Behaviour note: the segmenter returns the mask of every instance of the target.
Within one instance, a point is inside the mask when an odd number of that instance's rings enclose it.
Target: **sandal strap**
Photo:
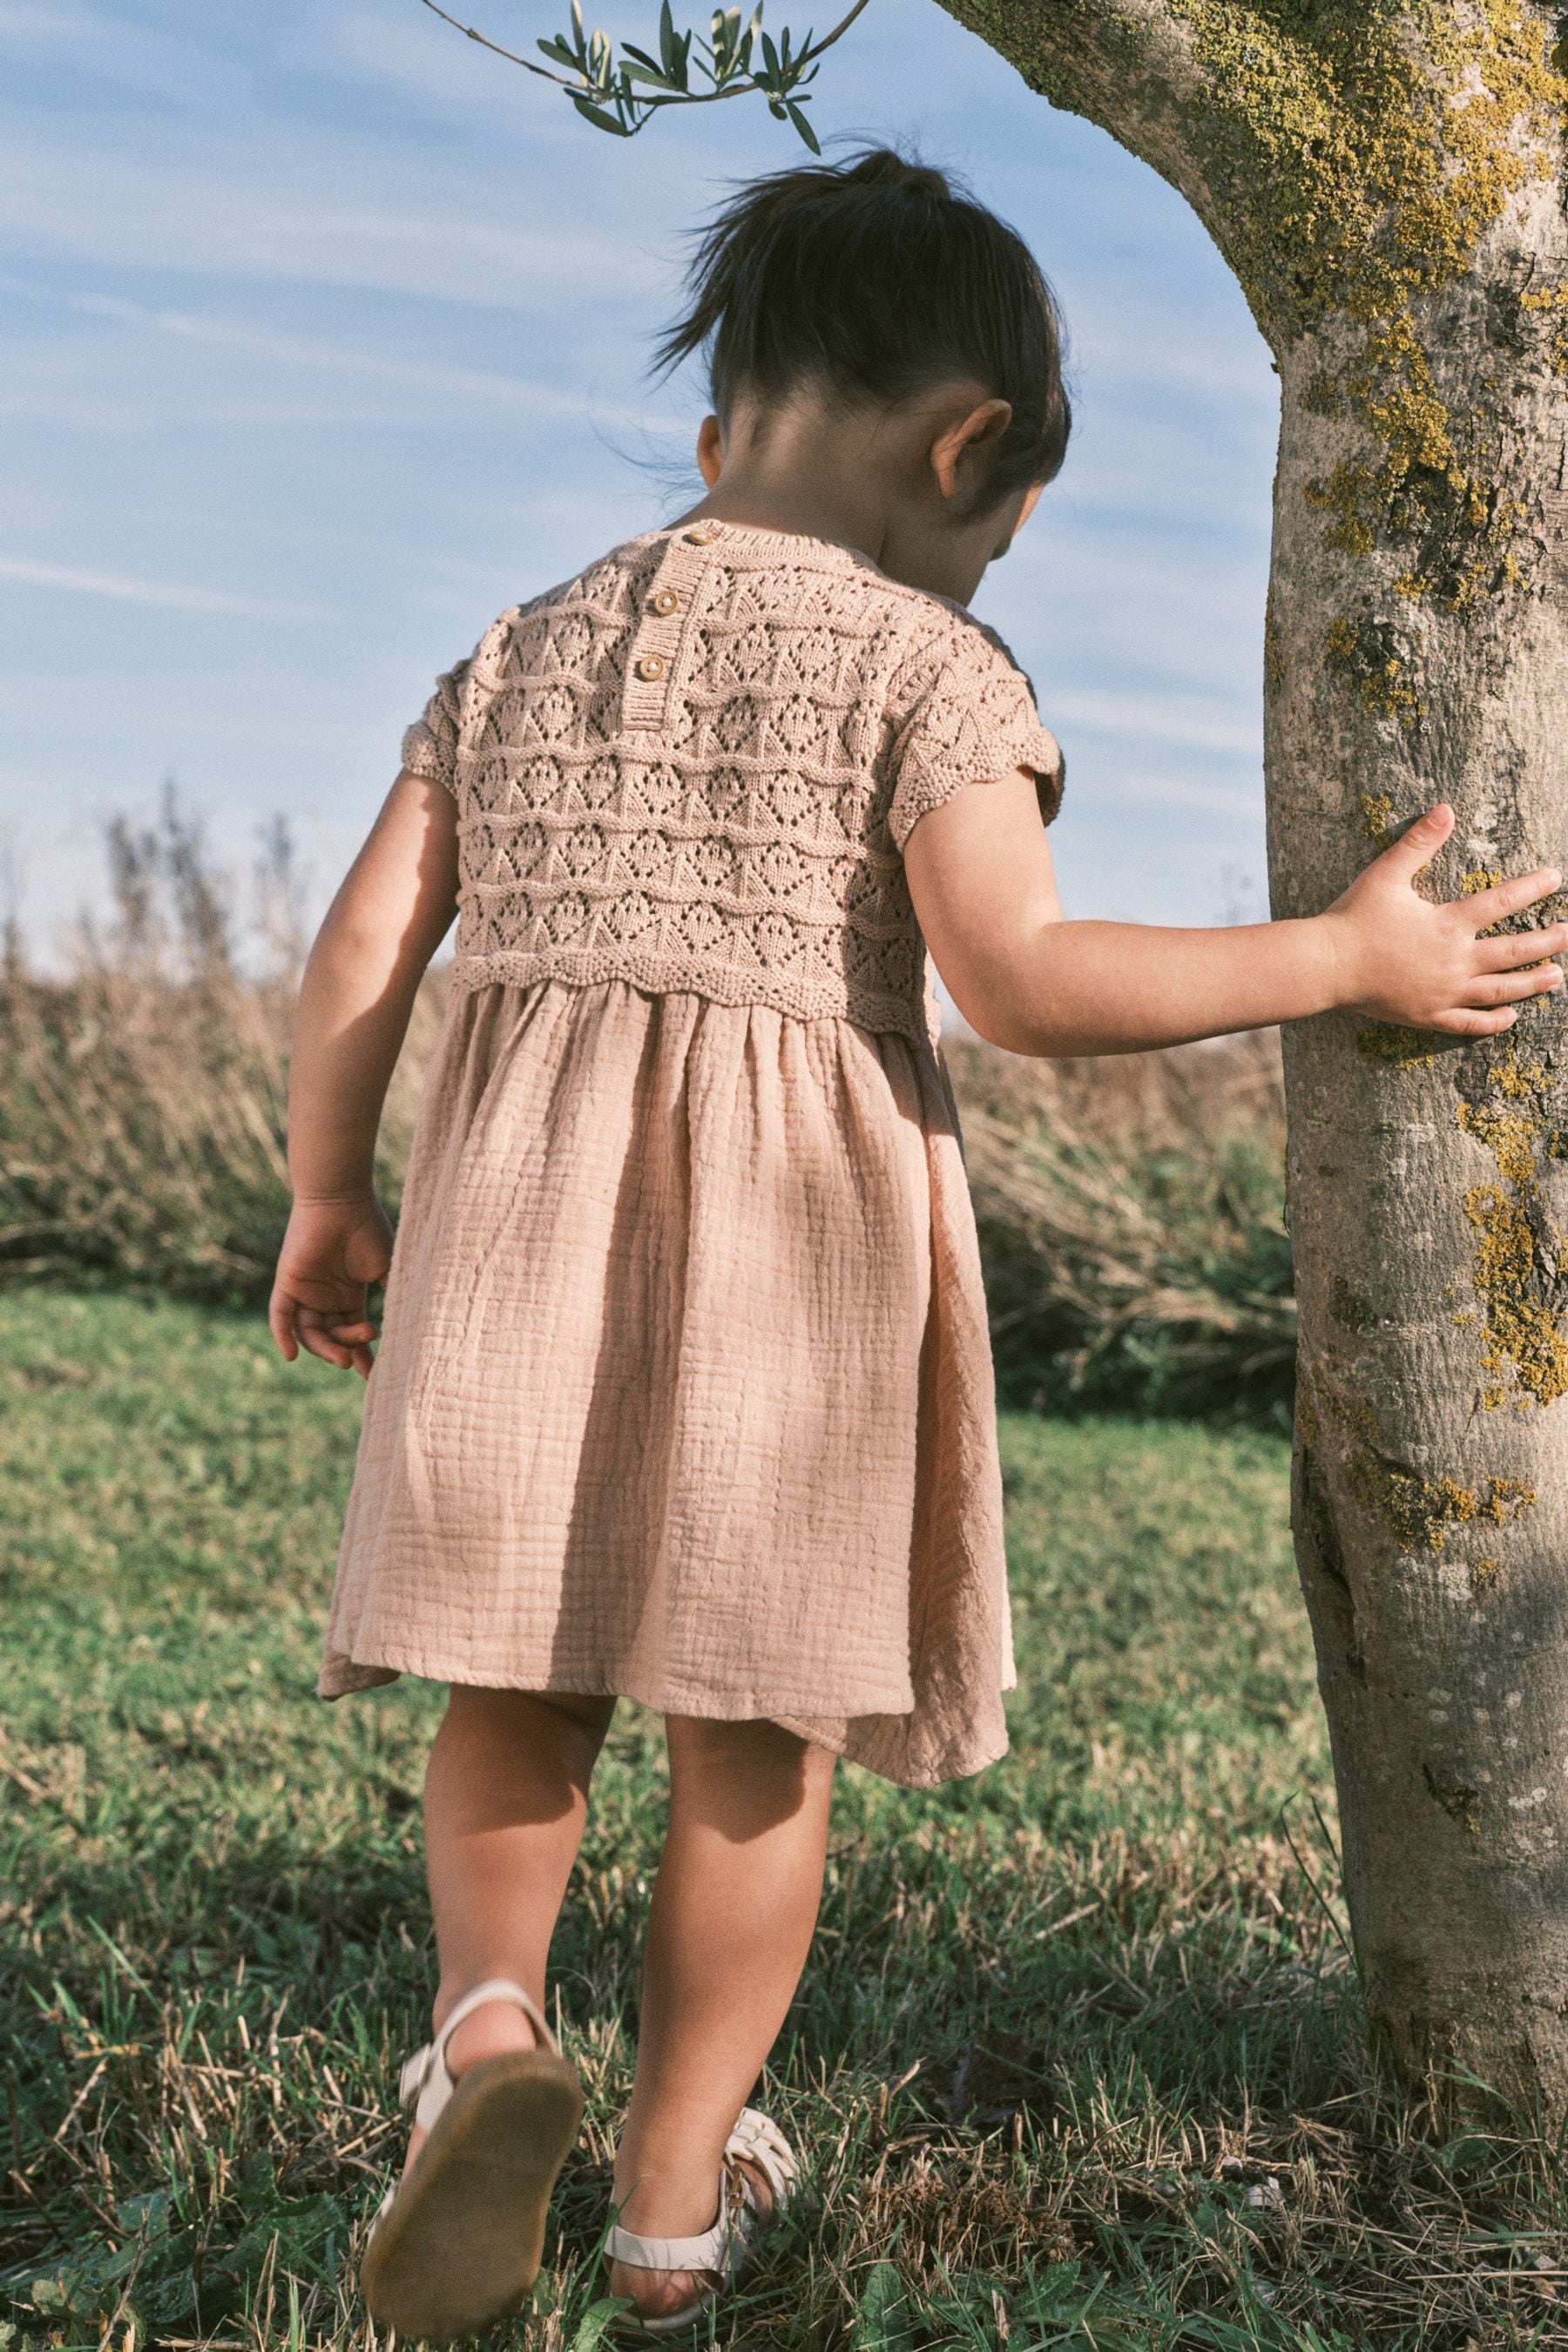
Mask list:
[[[607,2233],[604,2249],[608,2258],[637,2268],[714,2273],[732,2280],[762,2226],[769,2226],[786,2212],[799,2168],[794,2150],[779,2127],[761,2111],[744,2108],[724,2147],[726,2166],[734,2159],[757,2167],[773,2195],[773,2204],[764,2220],[752,2183],[742,2174],[739,2176],[739,2199],[732,2200],[730,2171],[721,2171],[719,2217],[707,2232],[682,2239],[653,2238],[614,2225]]]
[[[605,2251],[609,2259],[633,2267],[667,2272],[716,2273],[721,2276],[731,2275],[744,2250],[744,2236],[732,2221],[728,2177],[721,2176],[719,2217],[706,2232],[681,2238],[652,2237],[635,2232],[615,2223],[605,2235]]]
[[[428,2131],[447,2105],[457,2085],[446,2062],[446,2046],[454,2030],[478,2008],[490,2001],[506,2001],[521,2010],[532,2024],[542,2047],[552,2054],[559,2054],[558,2043],[538,2005],[521,1986],[510,1979],[490,1979],[471,1990],[454,2007],[436,2037],[405,2062],[400,2073],[399,2101],[403,2108],[413,2107],[415,2123]]]
[[[745,2108],[726,2145],[725,2158],[742,2159],[755,2166],[763,2175],[773,2195],[772,2217],[781,2217],[787,2211],[799,2168],[797,2157],[784,2133],[773,2120],[759,2110]]]

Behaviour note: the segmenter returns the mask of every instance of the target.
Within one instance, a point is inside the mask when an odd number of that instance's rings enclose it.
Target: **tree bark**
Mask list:
[[[1189,196],[1240,277],[1280,370],[1282,409],[1266,670],[1266,751],[1271,890],[1279,916],[1319,910],[1404,823],[1444,797],[1459,824],[1429,883],[1443,897],[1541,861],[1568,865],[1568,236],[1563,203],[1564,84],[1556,68],[1557,11],[1522,0],[1330,0],[1220,7],[1207,0],[946,0],[1047,95],[1099,122]],[[1503,1038],[1467,1046],[1331,1015],[1287,1034],[1291,1216],[1301,1318],[1294,1521],[1339,1788],[1347,1895],[1370,2010],[1410,2074],[1568,2112],[1568,1108],[1562,1005],[1541,1004]]]

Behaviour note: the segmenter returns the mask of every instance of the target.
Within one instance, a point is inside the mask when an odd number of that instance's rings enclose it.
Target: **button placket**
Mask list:
[[[699,528],[673,534],[642,600],[642,609],[629,646],[621,716],[621,724],[627,729],[660,730],[667,724],[687,645],[695,592],[709,564],[716,534]]]

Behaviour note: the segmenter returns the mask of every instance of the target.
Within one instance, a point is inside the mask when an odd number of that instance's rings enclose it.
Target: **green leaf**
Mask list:
[[[630,127],[592,102],[588,97],[582,93],[573,91],[568,93],[572,102],[581,115],[595,127],[618,137],[631,136]]]
[[[861,2291],[849,2337],[850,2352],[911,2352],[905,2284],[897,2265],[881,2262],[872,2268]]]
[[[623,65],[622,72],[625,77],[648,82],[663,89],[679,90],[685,89],[683,83],[674,79],[646,52],[628,42],[623,45],[625,57],[635,62]]]
[[[792,100],[787,105],[788,115],[805,143],[814,154],[821,155],[820,143],[808,120],[798,104]]]
[[[595,2302],[584,2313],[571,2340],[567,2352],[596,2352],[607,2332],[621,2314],[627,2312],[629,2306],[626,2299],[610,2297]]]

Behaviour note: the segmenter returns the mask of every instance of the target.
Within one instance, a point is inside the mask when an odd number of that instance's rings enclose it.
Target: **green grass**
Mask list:
[[[1567,2343],[1551,2274],[1566,2228],[1557,2165],[1529,2134],[1466,2134],[1434,2147],[1370,2050],[1337,1924],[1325,1746],[1289,1553],[1282,1441],[1181,1425],[1009,1419],[1004,1432],[1022,1672],[1011,1758],[977,1781],[915,1797],[843,1773],[820,1938],[770,2072],[767,2097],[808,2156],[811,2194],[720,2330],[737,2345],[915,2352],[936,2347],[1481,2347]],[[395,2058],[422,2038],[434,1970],[420,1874],[417,1789],[440,1694],[409,1684],[324,1707],[311,1696],[320,1626],[356,1427],[358,1388],[316,1365],[282,1366],[258,1323],[185,1307],[35,1293],[0,1299],[0,1484],[4,2000],[8,2079],[0,2347],[147,2347],[369,2346],[352,2287],[356,2250],[402,2137],[390,2097]],[[612,2133],[635,2047],[641,1903],[659,1847],[663,1766],[657,1722],[627,1707],[614,1729],[554,1958],[563,2025],[590,2090],[589,2126],[567,2171],[532,2315],[503,2340],[538,2352],[590,2352],[605,2317],[598,2264]]]

